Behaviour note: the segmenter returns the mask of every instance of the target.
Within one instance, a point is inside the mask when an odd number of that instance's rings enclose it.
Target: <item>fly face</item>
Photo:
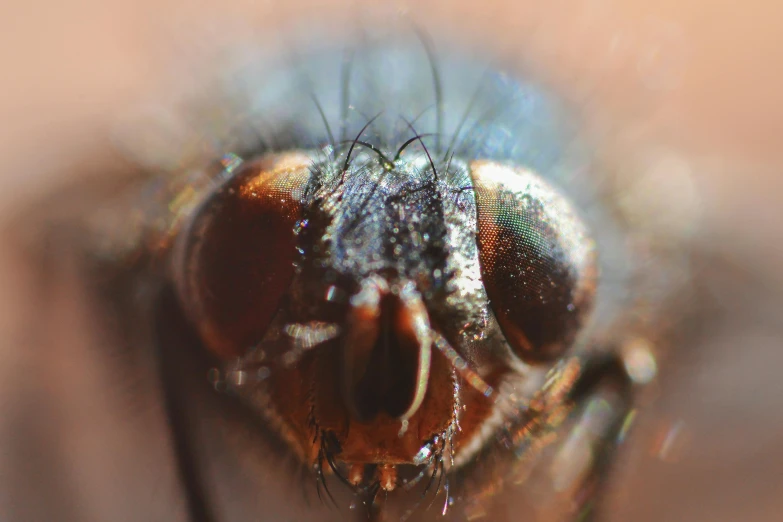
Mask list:
[[[231,77],[250,89],[245,97],[232,89],[230,104],[206,110],[207,125],[224,126],[225,136],[207,136],[222,157],[219,173],[209,172],[209,158],[195,156],[176,164],[160,233],[150,235],[168,269],[163,287],[175,290],[178,302],[165,309],[177,320],[183,314],[188,324],[174,324],[164,345],[182,346],[184,358],[195,341],[211,355],[209,377],[217,389],[229,392],[261,420],[260,437],[281,440],[321,493],[340,479],[346,487],[334,491],[345,506],[359,498],[390,519],[407,519],[425,493],[446,494],[443,502],[457,520],[493,517],[487,510],[515,495],[515,503],[539,507],[545,503],[536,484],[555,484],[556,504],[577,512],[595,496],[632,401],[621,348],[637,326],[615,325],[634,313],[625,284],[636,268],[626,261],[624,228],[601,203],[580,155],[568,125],[559,123],[557,110],[539,90],[458,60],[422,70],[422,53],[368,47],[347,66],[338,53],[306,63],[317,83],[290,72],[267,90],[253,87],[277,76],[252,70]],[[550,474],[521,487],[535,468]],[[204,139],[186,148],[201,152]]]
[[[507,389],[516,390],[515,400],[530,404],[545,386],[547,373],[569,351],[592,306],[597,274],[593,241],[569,202],[537,176],[527,170],[489,161],[465,161],[455,157],[435,159],[425,147],[409,147],[420,135],[394,147],[353,142],[349,148],[271,155],[245,165],[203,204],[179,238],[173,263],[182,304],[210,350],[227,361],[226,384],[257,406],[295,453],[322,477],[325,469],[362,492],[392,491],[431,470],[433,477],[470,461],[500,429],[519,416],[519,408],[509,405]]]

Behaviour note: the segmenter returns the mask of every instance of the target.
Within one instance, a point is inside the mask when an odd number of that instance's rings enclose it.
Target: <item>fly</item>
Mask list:
[[[182,313],[216,363],[211,382],[247,403],[308,471],[323,502],[342,503],[333,482],[366,505],[372,517],[416,518],[440,497],[442,514],[457,509],[469,518],[477,517],[505,487],[525,481],[540,462],[548,461],[555,489],[580,499],[574,506],[588,505],[599,491],[615,445],[632,419],[632,384],[617,346],[589,337],[596,307],[602,297],[601,249],[606,231],[584,217],[581,207],[542,173],[560,151],[535,133],[512,133],[516,112],[539,110],[504,75],[496,76],[496,88],[513,94],[503,97],[478,87],[454,119],[438,67],[432,66],[434,102],[421,107],[420,87],[391,76],[394,95],[408,102],[378,108],[378,96],[348,101],[350,71],[341,73],[340,140],[335,139],[328,121],[336,112],[311,93],[308,105],[324,127],[326,139],[306,147],[301,139],[251,154],[230,153],[230,169],[211,179],[197,203],[176,211],[161,252]],[[484,147],[503,136],[528,145],[501,152]],[[545,137],[552,130],[543,125],[535,131]],[[504,108],[512,123],[504,127]]]

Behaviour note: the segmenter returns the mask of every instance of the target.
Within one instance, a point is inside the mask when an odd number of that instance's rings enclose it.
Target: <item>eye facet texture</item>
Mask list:
[[[222,358],[238,357],[260,340],[274,316],[294,274],[295,236],[293,230],[301,211],[296,191],[306,183],[309,176],[309,157],[293,153],[269,156],[242,166],[230,180],[210,195],[194,216],[187,229],[180,237],[175,268],[181,301],[201,335],[206,347]]]
[[[574,340],[593,302],[597,273],[594,246],[584,226],[567,201],[539,177],[522,168],[505,167],[496,163],[476,161],[472,166],[477,209],[479,255],[484,283],[493,310],[508,341],[518,356],[527,361],[550,360],[559,356]]]

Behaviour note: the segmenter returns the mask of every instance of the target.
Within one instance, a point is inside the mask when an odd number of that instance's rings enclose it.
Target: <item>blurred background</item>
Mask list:
[[[92,331],[75,283],[56,276],[70,269],[56,258],[34,268],[16,247],[20,215],[31,216],[30,205],[75,180],[117,175],[128,168],[114,157],[108,129],[135,103],[176,80],[179,56],[197,57],[215,42],[248,39],[277,45],[291,27],[311,19],[336,34],[401,12],[427,29],[491,51],[507,63],[546,82],[579,111],[604,159],[621,171],[647,174],[640,189],[651,195],[653,223],[679,235],[686,228],[694,247],[695,320],[661,362],[661,375],[638,423],[639,429],[612,482],[606,515],[612,521],[778,521],[783,515],[783,181],[783,80],[780,26],[783,4],[763,0],[727,1],[555,0],[547,3],[522,0],[378,2],[377,12],[353,1],[261,1],[213,2],[82,0],[69,2],[5,0],[0,7],[0,221],[4,222],[0,264],[0,520],[180,520],[183,516],[175,479],[155,432],[163,417],[152,393],[138,398],[129,390],[146,389],[149,383],[104,375],[98,353],[104,340]],[[239,19],[247,32],[226,31]],[[41,273],[47,274],[45,300]]]

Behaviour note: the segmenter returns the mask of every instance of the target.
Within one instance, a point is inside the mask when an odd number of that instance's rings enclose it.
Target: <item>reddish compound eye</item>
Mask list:
[[[493,311],[508,341],[517,355],[527,361],[550,360],[559,356],[572,344],[593,302],[597,275],[594,244],[585,227],[566,199],[531,171],[477,160],[471,166],[477,204],[479,257],[485,286]]]
[[[309,178],[310,158],[304,154],[290,153],[282,155],[271,155],[243,165],[230,180],[209,196],[193,217],[187,229],[181,233],[175,263],[176,277],[180,298],[189,317],[199,331],[206,346],[215,354],[224,358],[239,356],[260,340],[276,313],[293,276],[296,251],[295,224],[300,217],[301,206],[298,194]]]

